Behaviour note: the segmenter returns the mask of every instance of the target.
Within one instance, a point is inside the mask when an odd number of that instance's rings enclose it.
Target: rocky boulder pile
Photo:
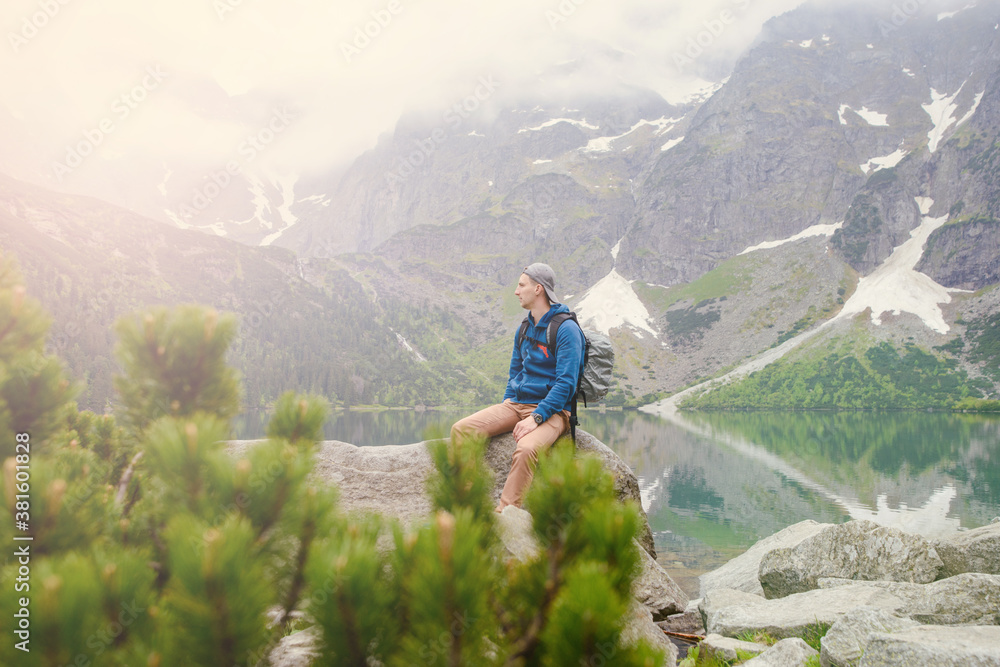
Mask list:
[[[713,641],[703,644],[706,650],[727,650],[726,638],[769,637],[780,641],[743,665],[804,665],[816,654],[786,640],[819,642],[821,664],[825,667],[879,667],[915,665],[1000,666],[1000,519],[991,524],[941,540],[931,540],[864,520],[835,525],[801,522],[761,541],[738,558],[701,577],[701,599],[696,601],[704,629]]]

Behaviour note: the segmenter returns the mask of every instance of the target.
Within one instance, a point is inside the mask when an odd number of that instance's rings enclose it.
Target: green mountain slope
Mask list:
[[[994,315],[967,322],[965,335],[959,334],[948,343],[933,347],[909,339],[874,334],[864,315],[854,322],[831,328],[786,356],[760,370],[726,384],[712,385],[680,402],[680,408],[705,410],[832,409],[949,409],[1000,410],[1000,401],[996,401],[997,357]]]
[[[475,403],[493,399],[483,379],[456,372],[455,356],[446,347],[421,359],[392,330],[401,312],[379,303],[343,267],[316,259],[304,267],[290,251],[277,248],[254,248],[194,231],[180,230],[91,199],[56,194],[0,176],[0,249],[20,263],[28,292],[39,299],[54,319],[48,346],[68,362],[70,373],[86,385],[79,404],[100,411],[113,397],[111,378],[117,372],[112,325],[117,318],[150,305],[198,302],[239,315],[239,335],[230,352],[230,362],[242,372],[245,406],[267,405],[287,389],[317,392],[340,404],[403,404]],[[443,309],[409,315],[410,322],[432,322],[436,331],[450,331],[451,345],[462,348],[465,333]]]

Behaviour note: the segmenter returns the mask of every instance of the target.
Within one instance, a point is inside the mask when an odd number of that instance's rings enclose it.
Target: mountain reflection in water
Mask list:
[[[617,452],[635,471],[661,563],[690,594],[697,594],[697,575],[725,563],[760,539],[801,520],[835,523],[864,518],[932,538],[987,524],[1000,513],[1000,417],[946,413],[908,412],[769,412],[677,413],[671,421],[639,411],[581,411],[581,426]],[[333,412],[324,429],[324,437],[364,445],[404,444],[418,441],[435,433],[446,434],[450,424],[469,410],[442,411]],[[235,430],[237,439],[263,437],[267,415],[255,413],[239,417]]]
[[[692,594],[697,594],[696,575],[721,565],[762,538],[801,520],[836,523],[854,519],[865,519],[934,538],[986,524],[1000,513],[1000,417],[922,412],[769,412],[677,413],[671,421],[639,412],[585,413],[584,428],[617,450],[636,473],[662,565]]]

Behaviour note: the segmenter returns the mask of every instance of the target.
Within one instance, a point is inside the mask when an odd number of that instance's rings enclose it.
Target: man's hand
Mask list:
[[[530,415],[517,423],[513,429],[513,434],[516,441],[518,441],[527,434],[535,430],[539,426],[535,422],[533,417]]]

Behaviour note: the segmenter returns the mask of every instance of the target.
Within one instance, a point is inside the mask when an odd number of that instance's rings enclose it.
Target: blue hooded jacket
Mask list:
[[[549,321],[554,314],[569,312],[569,308],[562,304],[552,304],[548,312],[536,324],[530,312],[527,331],[519,344],[516,335],[510,366],[509,377],[504,397],[518,403],[539,404],[534,411],[546,420],[558,411],[570,409],[582,367],[585,342],[582,330],[574,322],[568,321],[559,326],[556,341],[557,351],[548,349],[546,331]]]

